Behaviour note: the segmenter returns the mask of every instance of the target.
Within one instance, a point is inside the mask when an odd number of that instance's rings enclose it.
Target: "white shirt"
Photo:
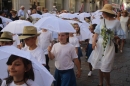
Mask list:
[[[8,85],[9,86],[40,86],[33,81],[29,79],[28,81],[27,79],[27,83],[28,85],[25,84],[25,83],[21,85],[17,85],[13,82]],[[2,85],[0,86],[6,86],[6,80],[3,80]]]
[[[65,70],[72,69],[74,66],[74,62],[72,61],[76,58],[78,58],[78,57],[76,53],[75,48],[72,44],[68,43],[64,45],[60,43],[57,43],[53,45],[51,52],[54,56],[55,58],[55,67],[59,70]]]
[[[46,64],[45,54],[44,54],[43,50],[39,47],[38,47],[33,50],[29,50],[29,47],[22,48],[24,49],[22,50],[26,51],[30,52],[35,59],[40,63],[42,64]]]
[[[52,33],[50,31],[44,32],[42,31],[39,37],[38,38],[38,46],[40,46],[44,52],[44,54],[48,54],[48,47],[50,44],[52,40],[53,42]]]
[[[24,11],[20,9],[18,12],[18,16],[25,16],[25,12]]]
[[[19,35],[13,35],[13,41],[14,39],[13,46],[17,47],[17,45],[20,45],[20,40],[18,36]]]
[[[95,34],[91,33],[90,32],[89,39],[89,44],[92,44],[93,40],[93,35]]]
[[[2,20],[3,26],[4,28],[7,24],[7,21],[5,17],[1,16],[0,17]]]
[[[82,41],[82,37],[83,36],[79,35],[74,34],[75,38],[76,36],[78,40],[81,41]]]
[[[69,37],[69,43],[70,43],[75,47],[79,47],[80,46],[79,43],[78,39],[75,37]]]

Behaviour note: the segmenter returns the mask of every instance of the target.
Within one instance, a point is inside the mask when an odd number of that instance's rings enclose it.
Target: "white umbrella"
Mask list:
[[[21,34],[23,31],[24,26],[35,26],[33,24],[28,21],[22,20],[18,20],[11,22],[5,27],[4,27],[2,31],[8,31],[15,34]]]
[[[34,59],[32,57],[29,52],[24,51],[20,50],[17,48],[13,46],[2,46],[4,47],[0,47],[0,56],[1,54],[0,63],[0,68],[2,68],[0,71],[0,78],[3,79],[8,77],[7,68],[7,67],[6,63],[8,59],[10,56],[10,55],[14,55],[22,57],[27,59],[33,62],[32,63],[34,73],[35,79],[34,81],[40,86],[51,86],[51,85],[54,80],[53,76],[51,75],[45,67]]]
[[[34,19],[37,18],[41,18],[43,17],[39,14],[33,14],[30,16]]]
[[[53,14],[47,13],[43,13],[45,14],[42,14],[42,18],[52,16],[56,16]]]
[[[80,13],[79,15],[79,19],[82,20],[84,20],[85,17],[90,17],[91,16],[90,13],[87,13],[83,12],[85,13]]]
[[[57,32],[76,32],[70,23],[62,19],[52,16],[50,17],[48,17],[40,19],[39,21],[34,24],[34,26],[39,28],[42,29],[42,28]]]

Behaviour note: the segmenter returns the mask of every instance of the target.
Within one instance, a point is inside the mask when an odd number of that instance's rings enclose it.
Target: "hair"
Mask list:
[[[93,30],[95,30],[95,29],[97,25],[98,24],[92,24]]]
[[[31,65],[31,69],[26,72],[25,71],[24,78],[24,82],[28,85],[27,86],[29,85],[26,83],[26,79],[30,79],[34,81],[34,74],[32,66],[32,62],[29,60],[25,58],[20,57],[15,55],[11,55],[8,60],[6,64],[8,65],[12,65],[13,62],[18,59],[21,59],[23,63],[25,68],[28,69],[29,69],[27,65]],[[9,84],[13,81],[13,77],[8,75],[9,76],[5,79],[6,81],[6,85],[9,86]]]
[[[12,45],[13,43],[13,41],[1,41],[2,44],[7,45]]]
[[[80,35],[81,34],[80,31],[80,26],[78,31],[76,31],[76,34]],[[78,25],[79,27],[78,23],[74,23],[73,25]]]
[[[129,14],[126,10],[123,10],[122,13],[124,12],[127,17]]]
[[[115,17],[116,15],[115,14],[111,14],[106,12],[103,12],[109,17]]]
[[[68,34],[67,42],[69,42],[69,33],[65,33],[67,36]]]

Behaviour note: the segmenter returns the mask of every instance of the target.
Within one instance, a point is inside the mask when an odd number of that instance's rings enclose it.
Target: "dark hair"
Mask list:
[[[76,34],[80,35],[80,26],[78,31],[76,31]],[[74,25],[78,25],[79,27],[78,23],[74,23]]]
[[[95,30],[95,29],[97,25],[98,24],[92,24],[93,30]]]
[[[67,41],[68,43],[69,41],[69,36],[68,36]],[[70,34],[68,33],[64,33],[67,35],[68,35]]]
[[[8,60],[6,64],[8,65],[12,65],[13,61],[18,60],[16,59],[21,59],[23,63],[25,68],[28,69],[28,66],[26,65],[31,65],[32,66],[32,62],[29,60],[25,58],[20,57],[15,55],[11,55]],[[26,83],[26,79],[30,79],[34,81],[34,75],[33,68],[31,66],[31,69],[26,72],[25,71],[24,78],[24,82],[28,85],[27,86],[29,85]],[[8,75],[8,77],[4,80],[6,80],[6,84],[7,86],[13,81],[13,77]]]
[[[102,13],[104,13],[109,17],[115,17],[116,15],[105,12]]]

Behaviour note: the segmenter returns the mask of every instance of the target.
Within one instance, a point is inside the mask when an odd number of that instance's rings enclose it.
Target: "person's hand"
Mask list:
[[[80,78],[81,74],[81,70],[78,70],[76,74],[76,77],[79,78]]]
[[[50,52],[52,48],[50,45],[48,48],[48,52]]]
[[[96,46],[96,42],[92,43],[92,49],[94,50]]]

